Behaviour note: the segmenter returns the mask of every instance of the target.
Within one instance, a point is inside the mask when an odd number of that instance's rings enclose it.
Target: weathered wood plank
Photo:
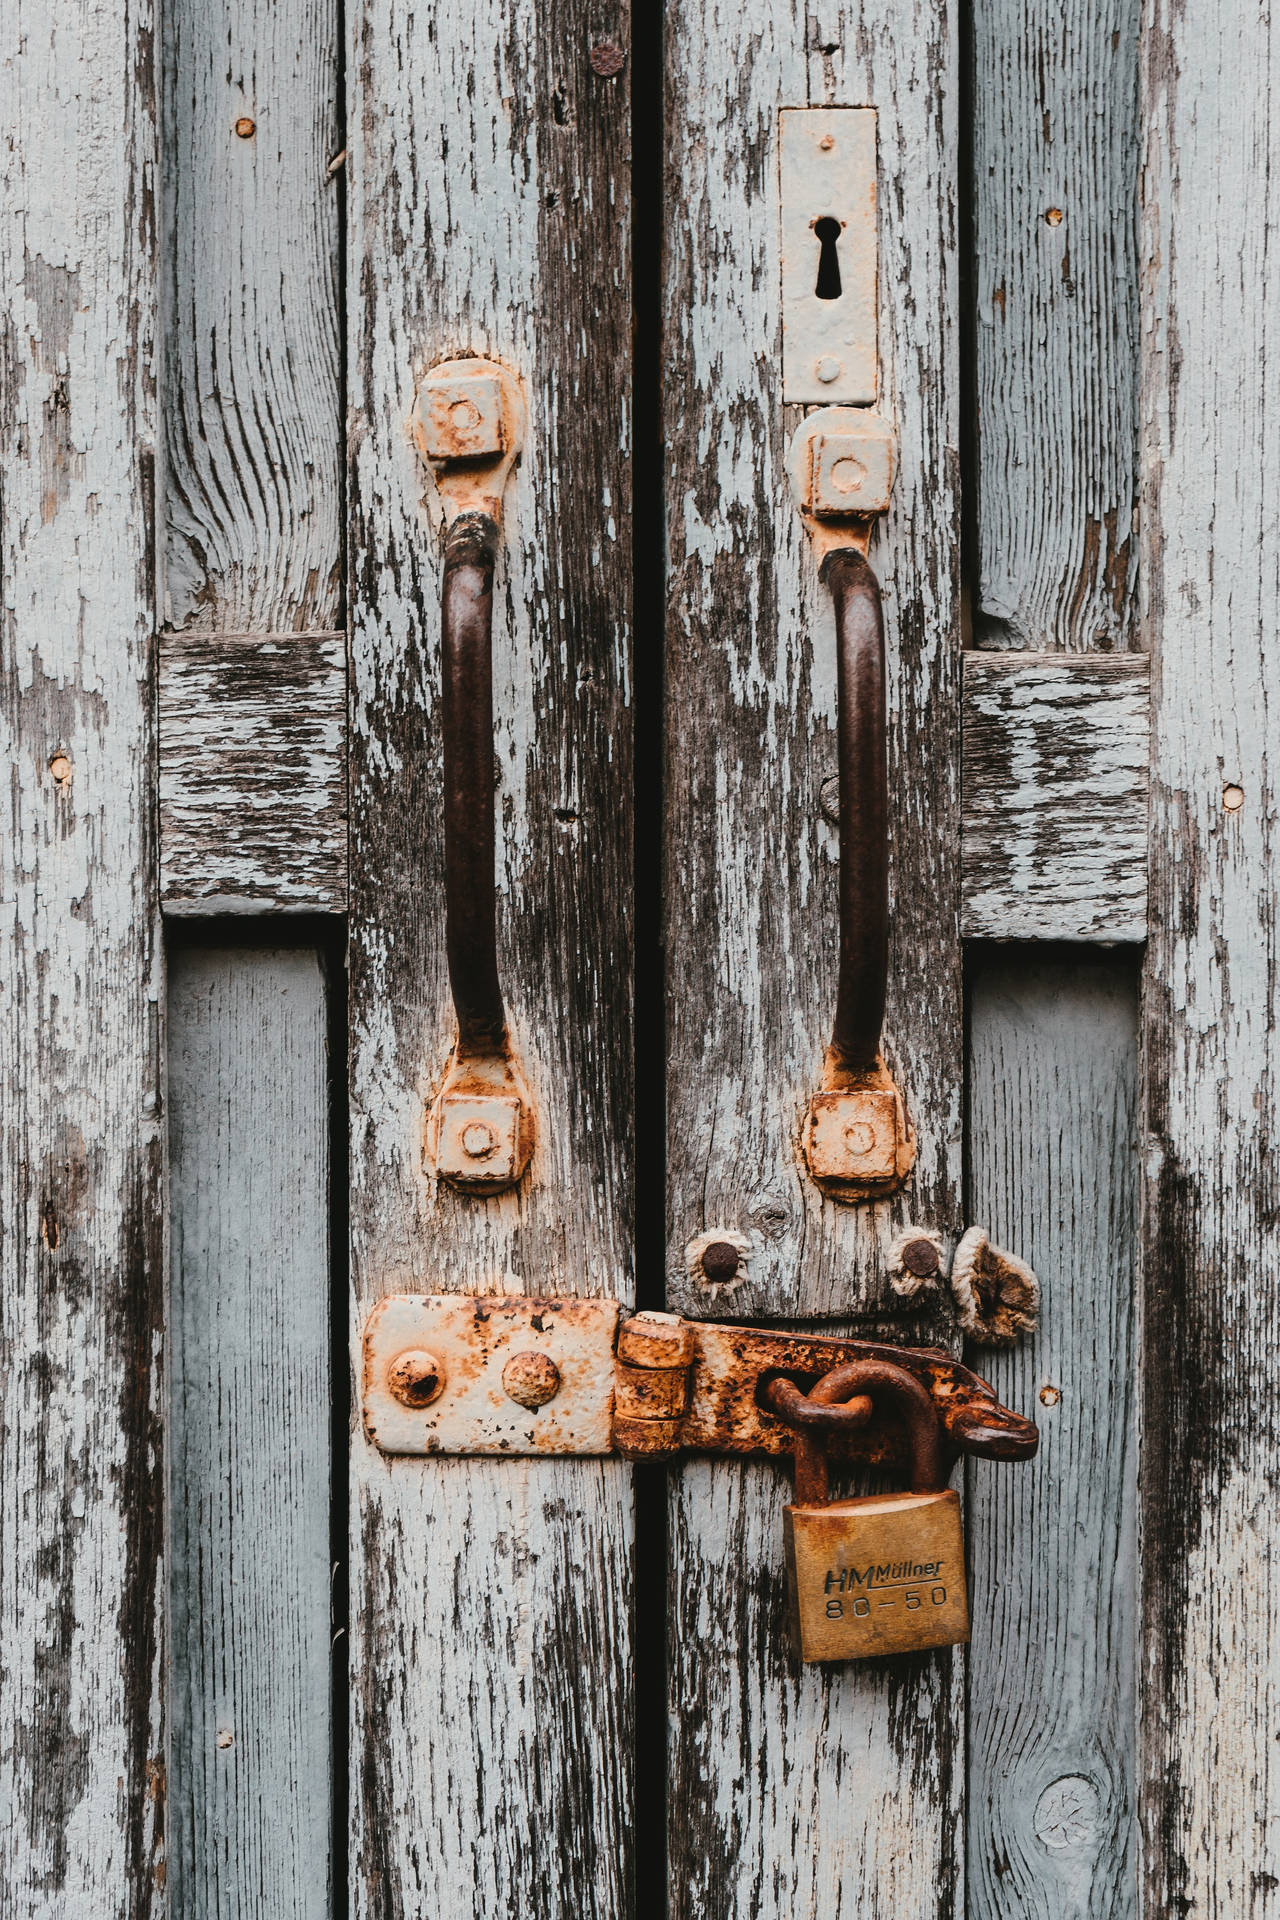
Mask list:
[[[667,660],[667,946],[669,958],[668,1303],[683,1312],[747,1317],[872,1311],[895,1300],[879,1272],[880,1246],[892,1220],[926,1220],[948,1232],[959,1225],[961,1034],[959,947],[959,698],[955,188],[957,139],[955,26],[948,8],[921,9],[908,28],[898,6],[801,8],[754,0],[725,15],[715,5],[683,5],[671,21],[668,54],[667,434],[670,615]],[[834,1007],[837,958],[836,839],[819,799],[835,768],[834,616],[783,474],[787,432],[779,392],[780,291],[777,112],[805,101],[879,106],[881,407],[898,432],[894,503],[870,550],[884,589],[889,663],[892,933],[886,1043],[920,1138],[912,1190],[892,1203],[852,1208],[824,1197],[804,1174],[798,1144],[803,1115],[818,1081]],[[712,1303],[686,1266],[686,1245],[705,1229],[739,1232],[749,1244],[744,1285]]]
[[[171,1223],[170,1342],[170,1759],[167,1804],[169,1910],[187,1920],[328,1920],[330,1871],[330,1330],[327,1221],[329,1159],[325,989],[314,951],[178,950],[169,965],[168,1035]]]
[[[1148,661],[1141,655],[1075,657],[968,653],[965,658],[963,899],[962,930],[967,937],[1112,941],[1141,940],[1145,935],[1147,877]]]
[[[845,1314],[892,1298],[878,1274],[881,1236],[902,1215],[951,1230],[959,1224],[962,1019],[959,960],[959,635],[957,618],[955,165],[957,152],[955,23],[949,8],[794,6],[754,0],[732,8],[686,3],[668,15],[667,427],[671,613],[667,655],[668,1218],[667,1300],[683,1312],[747,1317]],[[671,1912],[685,1920],[954,1915],[962,1901],[958,1818],[963,1746],[962,1660],[950,1654],[834,1671],[797,1670],[784,1626],[781,1516],[787,1478],[774,1468],[689,1464],[673,1482],[671,1531]],[[821,784],[834,774],[835,655],[832,611],[786,485],[782,459],[791,426],[780,405],[777,112],[805,102],[879,107],[881,404],[900,436],[894,509],[871,548],[885,591],[890,666],[893,934],[888,1042],[921,1137],[913,1191],[890,1207],[845,1209],[819,1195],[798,1164],[798,1132],[830,1032],[837,956],[835,836],[820,810]],[[686,1272],[686,1243],[715,1227],[741,1233],[750,1245],[747,1284],[712,1304]]]
[[[975,532],[978,579],[973,625],[978,646],[1120,651],[1136,645],[1137,313],[1136,185],[1138,172],[1137,62],[1140,0],[976,0],[972,16],[972,119],[973,333],[976,401]]]
[[[8,790],[0,864],[6,955],[0,1004],[0,1356],[6,1410],[0,1428],[0,1879],[6,1911],[27,1916],[149,1915],[159,1904],[164,1747],[160,1706],[162,1545],[161,1382],[164,1176],[152,711],[155,250],[155,140],[150,7],[102,0],[15,0],[0,69],[0,282],[5,290],[0,328],[0,739]]]
[[[1145,935],[1148,702],[1146,656],[1065,657],[966,654],[963,729],[964,935],[997,939],[1139,940]],[[343,635],[206,636],[162,636],[160,664],[161,886],[167,913],[342,911],[346,900],[345,647]]]
[[[161,898],[168,914],[342,912],[346,903],[346,647],[344,634],[210,635],[193,633],[161,637],[159,687]]]
[[[339,344],[340,184],[328,169],[341,143],[338,119],[340,36],[337,0],[274,0],[268,7],[237,0],[179,0],[163,10],[165,378],[164,622],[180,630],[284,632],[331,628],[342,622],[341,472],[343,404]]]
[[[1135,1318],[1138,1171],[1135,1153],[1138,1013],[1136,967],[1122,958],[1034,959],[1023,953],[981,959],[971,982],[969,1099],[972,1215],[1035,1266],[1043,1288],[1038,1330],[1012,1351],[976,1350],[971,1359],[1005,1402],[1036,1417],[1042,1436],[1038,1459],[1022,1467],[969,1464],[968,1543],[972,1572],[967,1840],[969,1920],[1123,1920],[1137,1912],[1135,1702],[1137,1624]]]
[[[353,1338],[375,1300],[396,1289],[524,1289],[626,1295],[631,1285],[630,629],[628,105],[626,83],[592,70],[597,11],[584,0],[446,0],[426,31],[413,5],[391,5],[350,13],[351,364],[362,368],[351,439],[352,764],[350,889]],[[391,1461],[353,1437],[352,1905],[359,1916],[581,1913],[624,1920],[631,1909],[630,1473],[621,1462]],[[406,434],[417,384],[435,359],[468,351],[498,357],[528,384],[530,430],[508,496],[495,596],[495,752],[499,769],[498,946],[514,1034],[537,1103],[538,1147],[520,1191],[483,1202],[438,1188],[422,1167],[424,1115],[455,1035],[444,960],[438,662],[442,551],[431,486]],[[625,44],[625,8],[610,13],[611,36]]]
[[[670,1625],[672,1764],[669,1834],[672,1920],[899,1920],[948,1920],[964,1911],[962,1845],[963,1655],[948,1651],[845,1666],[800,1668],[790,1648],[782,1551],[782,1508],[791,1499],[790,1475],[780,1466],[689,1460],[672,1481]]]
[[[1275,184],[1280,174],[1280,22],[1267,11],[1150,0],[1144,15],[1143,521],[1144,614],[1153,652],[1152,860],[1144,1018],[1144,1331],[1142,1410],[1144,1913],[1210,1919],[1280,1913],[1280,1610],[1268,1563],[1280,1453],[1276,1382],[1280,1361],[1277,983],[1276,745],[1280,698],[1274,449],[1280,425],[1271,374],[1280,361],[1280,307],[1274,298]]]

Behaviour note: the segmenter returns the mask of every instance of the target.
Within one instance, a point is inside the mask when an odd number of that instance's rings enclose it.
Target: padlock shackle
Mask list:
[[[869,1397],[873,1407],[886,1402],[901,1415],[906,1426],[911,1467],[910,1492],[919,1493],[941,1492],[945,1484],[940,1422],[930,1392],[911,1372],[881,1360],[856,1360],[837,1367],[820,1379],[804,1398],[812,1406],[830,1407]],[[828,1498],[828,1469],[823,1432],[809,1423],[788,1421],[788,1411],[771,1395],[775,1411],[796,1430],[796,1504],[823,1504]]]

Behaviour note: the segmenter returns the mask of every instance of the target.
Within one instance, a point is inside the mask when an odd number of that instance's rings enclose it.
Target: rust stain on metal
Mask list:
[[[991,1386],[940,1348],[898,1348],[882,1343],[708,1323],[680,1323],[691,1342],[687,1411],[677,1424],[672,1418],[655,1422],[654,1447],[645,1447],[642,1421],[635,1417],[617,1442],[621,1451],[661,1454],[684,1450],[724,1453],[785,1455],[794,1451],[793,1433],[766,1403],[771,1381],[782,1376],[805,1395],[820,1379],[849,1362],[875,1362],[903,1367],[929,1390],[940,1419],[944,1452],[952,1461],[961,1451],[1001,1459],[1029,1458],[1036,1450],[1039,1436],[1032,1422],[1000,1404]],[[906,1433],[889,1422],[870,1429],[856,1419],[840,1423],[842,1430],[831,1435],[836,1456],[875,1464],[904,1459]],[[623,1399],[622,1379],[635,1363],[625,1364],[627,1322],[619,1339],[619,1405]]]
[[[616,1301],[496,1295],[394,1295],[379,1303],[366,1322],[363,1345],[362,1405],[366,1430],[373,1444],[389,1454],[605,1454],[612,1450],[613,1358],[619,1308]],[[407,1405],[394,1392],[393,1375],[403,1356],[412,1352],[432,1356],[444,1376],[440,1392],[429,1404]],[[510,1390],[512,1381],[527,1394],[524,1400]]]

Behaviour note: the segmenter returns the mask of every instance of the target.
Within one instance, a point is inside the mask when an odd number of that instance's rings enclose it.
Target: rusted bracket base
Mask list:
[[[806,1390],[837,1366],[859,1359],[889,1360],[922,1380],[937,1407],[948,1466],[961,1452],[1008,1461],[1029,1458],[1039,1445],[1035,1424],[1003,1406],[987,1383],[940,1348],[899,1348],[867,1341],[689,1321],[662,1313],[640,1313],[619,1323],[616,1301],[446,1294],[392,1296],[374,1309],[365,1327],[362,1404],[368,1437],[389,1454],[620,1454],[631,1459],[670,1459],[682,1452],[790,1456],[795,1434],[760,1403],[767,1380],[782,1374]],[[841,1436],[830,1448],[835,1457],[884,1464],[905,1457],[905,1432],[886,1421]]]
[[[880,1058],[873,1067],[859,1074],[834,1066],[828,1054],[822,1090],[812,1096],[802,1140],[810,1177],[825,1192],[845,1202],[885,1198],[905,1183],[915,1162],[916,1142],[901,1092]]]

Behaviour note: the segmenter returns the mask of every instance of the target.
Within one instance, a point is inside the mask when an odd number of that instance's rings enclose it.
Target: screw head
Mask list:
[[[497,1137],[493,1128],[485,1122],[476,1120],[468,1123],[461,1132],[460,1142],[464,1152],[468,1157],[477,1160],[489,1157],[494,1151],[497,1145]]]
[[[603,40],[590,47],[589,62],[594,73],[601,77],[613,77],[620,73],[625,63],[625,52],[617,43],[609,40]]]
[[[502,1384],[508,1396],[518,1404],[535,1411],[555,1397],[561,1385],[561,1377],[557,1365],[546,1353],[529,1350],[514,1354],[505,1364],[502,1374]]]
[[[901,1250],[901,1263],[907,1272],[918,1278],[929,1278],[937,1275],[940,1264],[938,1250],[932,1241],[924,1237],[910,1240]]]
[[[841,364],[834,356],[826,355],[817,361],[815,370],[819,381],[825,384],[831,384],[839,378],[841,371]]]
[[[234,130],[237,136],[242,139],[252,138],[256,130],[256,122],[248,116],[242,116],[236,120]]]
[[[702,1252],[700,1262],[704,1274],[708,1280],[720,1283],[733,1279],[738,1272],[741,1257],[739,1248],[730,1241],[712,1241]]]
[[[426,1350],[410,1349],[399,1355],[388,1370],[387,1382],[390,1392],[404,1406],[416,1409],[428,1406],[438,1398],[445,1384],[445,1371],[436,1357]]]

